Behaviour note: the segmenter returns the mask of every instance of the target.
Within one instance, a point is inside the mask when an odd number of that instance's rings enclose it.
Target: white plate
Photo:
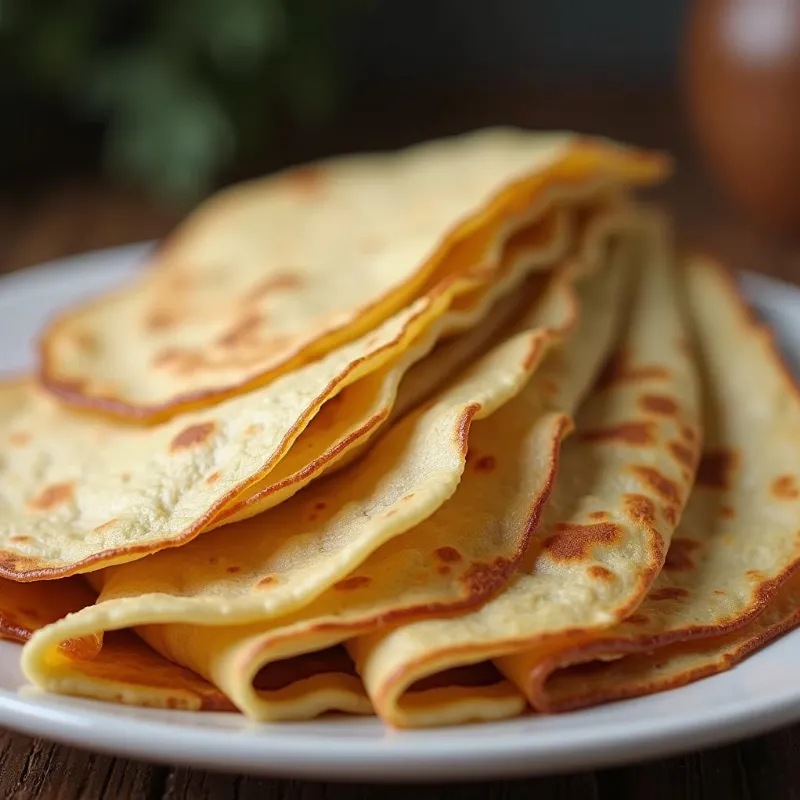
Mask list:
[[[374,719],[332,717],[308,723],[256,725],[237,715],[148,710],[19,691],[24,682],[18,667],[19,645],[0,641],[0,726],[102,751],[151,760],[298,778],[403,781],[506,777],[589,768],[668,754],[748,736],[800,718],[800,683],[796,666],[800,661],[800,630],[775,643],[727,673],[667,693],[558,716],[529,716],[499,723],[420,731],[390,732]],[[17,370],[33,364],[32,338],[50,313],[80,296],[103,289],[132,273],[145,250],[139,246],[95,253],[28,270],[0,280],[0,371]],[[784,349],[797,365],[800,360],[800,290],[757,276],[744,276],[747,294],[774,324]]]

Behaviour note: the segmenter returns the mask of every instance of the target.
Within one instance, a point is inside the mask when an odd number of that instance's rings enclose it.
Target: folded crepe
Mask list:
[[[208,534],[182,547],[93,573],[92,582],[100,592],[100,601],[38,631],[25,647],[24,669],[34,683],[56,691],[74,682],[68,642],[81,639],[84,648],[101,648],[103,631],[161,624],[214,626],[202,630],[213,655],[229,626],[266,622],[303,608],[328,589],[344,597],[366,582],[352,572],[380,546],[423,523],[455,493],[464,472],[472,425],[497,413],[521,391],[550,349],[574,327],[577,312],[570,270],[555,274],[519,323],[518,329],[425,403],[394,424],[367,453],[339,473],[315,484],[268,512]],[[492,576],[492,564],[485,563],[479,548],[474,563],[462,565],[478,588]],[[157,634],[140,627],[138,631],[158,648]],[[169,656],[181,660],[176,646],[171,646]]]
[[[668,688],[726,668],[799,622],[800,396],[764,327],[748,312],[723,269],[700,258],[676,270],[663,220],[632,205],[624,190],[663,173],[664,161],[594,140],[493,131],[386,156],[340,160],[236,190],[197,213],[134,285],[62,317],[45,337],[45,390],[26,379],[0,387],[0,436],[7,442],[0,472],[0,576],[0,619],[0,635],[24,642],[23,671],[39,689],[148,706],[214,710],[237,708],[255,720],[307,719],[330,710],[379,715],[391,725],[413,727],[508,717],[525,710],[559,711]],[[175,350],[154,371],[152,361],[172,336]],[[352,271],[331,272],[347,255]],[[169,295],[183,291],[179,314]],[[128,425],[113,414],[154,424]]]
[[[191,409],[205,409],[224,398],[247,392],[361,337],[401,310],[441,293],[440,285],[470,272],[491,270],[503,241],[513,230],[543,214],[551,205],[604,188],[651,183],[664,177],[669,165],[665,158],[570,134],[541,134],[499,128],[425,144],[395,153],[339,158],[236,187],[216,196],[199,209],[156,254],[154,264],[133,284],[71,310],[53,322],[42,338],[41,378],[46,388],[65,402],[104,414],[152,423]]]
[[[640,223],[635,208],[625,203],[608,201],[560,211],[517,233],[505,245],[500,271],[493,284],[457,298],[449,310],[395,362],[342,391],[334,401],[326,404],[268,476],[247,488],[224,508],[212,527],[253,516],[279,504],[322,474],[338,469],[357,458],[381,428],[402,416],[478,356],[488,343],[499,339],[515,316],[520,316],[531,303],[531,294],[540,290],[546,279],[531,278],[529,291],[518,291],[531,272],[542,276],[542,267],[550,267],[569,253],[575,280],[593,272],[604,258],[603,248],[611,235],[634,233]]]
[[[450,724],[476,719],[493,719],[522,711],[525,697],[505,685],[496,671],[481,669],[485,677],[478,685],[465,681],[466,667],[523,649],[546,654],[601,632],[636,608],[658,574],[693,482],[700,449],[699,395],[695,365],[687,346],[687,330],[667,241],[656,217],[645,231],[646,256],[626,328],[613,357],[577,416],[577,433],[564,444],[555,487],[525,557],[501,593],[474,612],[449,619],[431,619],[376,632],[347,643],[378,714],[390,724],[403,727]],[[508,658],[495,662],[506,672]]]
[[[91,687],[90,691],[72,690],[64,693],[90,696],[100,700],[145,706],[190,710],[226,711],[235,708],[222,692],[193,672],[177,665],[157,653],[131,631],[115,631],[104,638],[102,653],[80,641],[74,641],[64,645],[72,666],[71,679],[77,687]],[[95,602],[96,594],[79,576],[55,582],[38,582],[22,584],[0,578],[0,637],[18,642],[26,642],[35,631]],[[365,704],[367,711],[370,707],[368,699]]]
[[[444,338],[496,323],[495,306],[534,271],[550,267],[566,250],[581,246],[590,252],[606,232],[631,226],[632,210],[623,202],[598,198],[583,204],[563,205],[509,239],[490,278],[455,277],[386,321],[369,334],[252,392],[226,400],[208,411],[193,411],[146,429],[70,411],[26,380],[0,387],[0,436],[7,441],[7,456],[0,468],[0,575],[23,581],[63,576],[124,562],[189,541],[205,530],[248,517],[281,503],[314,479],[353,458],[390,418],[403,376]],[[438,373],[426,371],[408,376],[408,393],[414,395]]]
[[[696,345],[704,379],[704,450],[693,493],[669,551],[664,568],[640,606],[627,619],[589,642],[578,642],[544,658],[532,651],[507,659],[501,666],[539,709],[561,710],[663,690],[723,670],[798,623],[798,580],[794,576],[800,564],[800,392],[768,332],[742,300],[730,275],[713,261],[695,257],[687,266],[688,295],[696,332]],[[595,662],[569,670],[569,665],[588,661]]]

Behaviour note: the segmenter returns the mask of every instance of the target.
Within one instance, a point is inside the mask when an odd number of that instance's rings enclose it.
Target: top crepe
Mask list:
[[[68,312],[51,325],[42,339],[42,381],[46,388],[67,402],[107,414],[150,422],[245,392],[353,340],[456,275],[492,269],[500,242],[515,228],[537,216],[563,192],[594,184],[641,184],[661,179],[669,166],[664,158],[581,137],[494,129],[417,146],[397,153],[346,157],[290,171],[225,191],[200,208],[159,251],[149,269],[133,284]]]

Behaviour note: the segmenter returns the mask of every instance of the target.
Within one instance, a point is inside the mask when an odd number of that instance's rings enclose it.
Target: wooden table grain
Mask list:
[[[346,797],[425,798],[467,797],[476,800],[556,800],[671,800],[708,798],[789,800],[800,797],[800,725],[729,746],[625,767],[519,781],[430,786],[369,786],[262,779],[144,763],[97,754],[0,730],[0,797],[24,800],[151,800],[188,798],[335,800]],[[674,93],[646,89],[556,92],[531,89],[457,100],[432,97],[422,103],[417,95],[406,104],[397,97],[391,108],[365,101],[351,113],[347,125],[329,133],[324,142],[300,140],[271,156],[276,163],[295,161],[332,151],[398,145],[412,140],[497,122],[584,130],[673,151],[678,159],[677,178],[654,198],[673,212],[681,241],[711,252],[731,263],[800,283],[800,247],[752,229],[720,200],[694,160]],[[180,214],[154,208],[135,194],[83,176],[31,192],[0,195],[0,273],[77,252],[164,236],[177,222]]]

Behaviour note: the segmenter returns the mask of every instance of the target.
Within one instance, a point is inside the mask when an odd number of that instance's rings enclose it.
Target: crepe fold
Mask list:
[[[555,488],[526,554],[503,591],[474,612],[449,620],[432,619],[377,632],[348,643],[378,713],[391,724],[401,726],[434,725],[505,716],[511,704],[497,704],[499,674],[484,695],[479,687],[454,691],[447,672],[493,658],[503,672],[508,671],[506,653],[537,648],[545,654],[606,628],[633,611],[660,571],[670,540],[690,491],[700,450],[699,393],[695,366],[687,347],[687,327],[678,300],[678,288],[664,232],[657,218],[649,219],[638,256],[643,259],[626,329],[615,347],[615,353],[578,414],[575,434],[564,445]],[[517,692],[516,713],[526,706],[524,697]]]
[[[558,480],[544,518],[521,569],[501,594],[477,611],[447,621],[430,619],[384,631],[348,643],[377,712],[393,725],[417,726],[505,716],[529,706],[541,712],[559,712],[669,689],[723,671],[798,624],[798,530],[800,526],[797,439],[800,428],[799,392],[768,331],[745,305],[729,273],[707,258],[691,257],[679,274],[688,302],[691,338],[674,334],[662,318],[646,317],[673,351],[672,385],[649,358],[639,362],[629,341],[613,360],[578,418],[576,434],[565,444]],[[628,415],[611,438],[597,432],[593,402],[616,403],[630,390],[636,407],[660,429],[657,438],[672,452],[672,476],[665,463],[652,462],[636,473],[651,504],[636,501],[642,532],[654,523],[659,537],[643,535],[641,543],[651,541],[635,582],[624,576],[636,562],[636,541],[600,529],[605,522],[618,523],[593,506],[605,495],[598,485],[581,486],[577,464],[592,463],[586,446],[619,449],[627,436],[639,462],[646,441],[635,442]],[[690,353],[697,365],[702,409],[692,404]],[[617,464],[607,475],[619,490],[630,489]],[[563,498],[579,515],[567,518],[558,513]],[[633,333],[641,304],[633,308]],[[594,580],[581,579],[579,568]]]
[[[686,279],[696,334],[696,348],[704,379],[704,446],[695,488],[668,553],[664,569],[635,613],[594,641],[576,645],[550,659],[540,660],[526,653],[508,664],[508,673],[540,709],[564,710],[667,689],[725,669],[797,624],[798,583],[795,573],[800,562],[800,393],[769,332],[741,299],[731,275],[715,262],[697,256],[686,264]]]
[[[102,650],[104,631],[133,627],[157,652],[209,679],[244,712],[258,719],[300,718],[319,713],[325,703],[332,709],[354,711],[367,700],[346,653],[329,650],[333,645],[393,620],[471,608],[500,589],[522,556],[554,481],[561,441],[572,426],[571,413],[590,386],[610,348],[631,271],[630,235],[603,229],[605,238],[574,254],[540,287],[535,287],[522,314],[500,341],[430,398],[391,426],[370,450],[346,468],[256,518],[208,534],[183,547],[91,574],[99,601],[37,632],[25,649],[23,664],[29,679],[45,689],[92,694],[92,685],[77,677],[69,642],[82,641]]]
[[[347,157],[303,167],[220,193],[199,209],[158,252],[151,267],[137,283],[69,311],[53,322],[42,338],[41,376],[45,387],[66,402],[105,414],[151,423],[194,408],[207,408],[227,397],[255,389],[362,336],[408,306],[441,292],[440,285],[472,272],[493,271],[501,241],[524,221],[541,214],[552,202],[593,187],[648,184],[663,178],[670,166],[666,158],[571,134],[540,134],[507,129],[494,129],[429,143],[394,153]]]
[[[139,281],[65,314],[45,331],[41,376],[0,385],[0,634],[23,643],[22,668],[34,689],[162,708],[237,710],[258,721],[303,720],[331,711],[378,715],[391,726],[414,728],[568,710],[669,688],[725,669],[800,622],[800,394],[767,329],[746,306],[726,270],[704,257],[676,258],[666,217],[635,202],[629,190],[661,178],[669,164],[658,156],[584,137],[491,130],[387,154],[324,162],[231,190],[202,207],[157,254]]]
[[[492,270],[452,277],[357,341],[338,348],[317,361],[280,376],[266,386],[225,401],[208,410],[189,412],[146,429],[71,411],[28,380],[0,386],[0,437],[6,441],[6,456],[0,466],[0,575],[21,581],[46,579],[95,570],[184,544],[206,530],[250,517],[283,502],[315,479],[355,458],[395,414],[399,390],[401,411],[408,408],[469,357],[498,323],[498,303],[506,303],[532,272],[543,273],[577,247],[593,248],[607,231],[628,229],[634,213],[626,201],[601,194],[580,202],[564,203],[503,241]],[[412,370],[440,343],[455,338],[461,345],[436,354],[437,369]]]

